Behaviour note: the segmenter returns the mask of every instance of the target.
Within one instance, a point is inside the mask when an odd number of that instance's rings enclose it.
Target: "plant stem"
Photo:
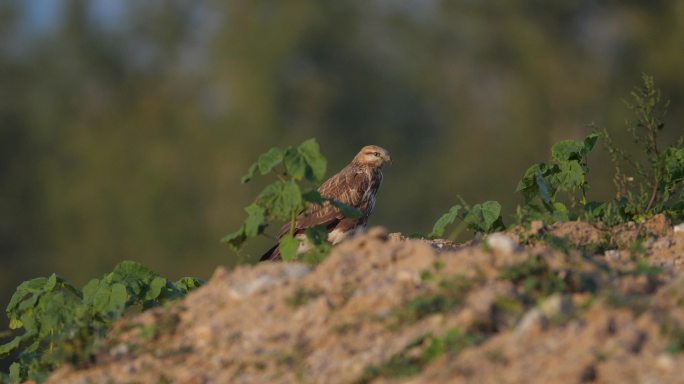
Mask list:
[[[650,210],[655,202],[657,195],[658,184],[656,179],[654,182],[652,194],[650,200],[646,209],[646,212],[650,211]]]
[[[655,168],[653,177],[654,177],[652,194],[646,209],[646,212],[650,211],[652,207],[656,200],[657,196],[659,181],[659,172],[656,165],[658,161],[659,151],[657,145],[657,127],[651,125],[648,129],[650,132],[650,138],[651,136],[653,154],[655,155],[653,162]]]
[[[447,240],[452,242],[455,241],[458,236],[466,229],[467,225],[464,221],[461,221],[454,229],[448,237]]]

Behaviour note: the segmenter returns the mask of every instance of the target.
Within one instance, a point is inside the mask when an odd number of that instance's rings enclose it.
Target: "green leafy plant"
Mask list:
[[[579,205],[583,208],[587,203],[586,195],[588,187],[586,176],[589,170],[587,163],[587,156],[594,147],[599,137],[597,133],[591,133],[583,141],[565,140],[552,146],[550,163],[536,163],[527,170],[517,186],[516,192],[520,192],[523,196],[526,205],[519,207],[517,212],[519,221],[542,220],[546,222],[565,221],[577,216],[572,214],[567,204],[559,200],[562,191],[569,198],[571,208]]]
[[[278,179],[264,188],[252,204],[246,207],[247,218],[238,230],[225,236],[222,241],[237,252],[248,239],[264,234],[267,227],[275,222],[282,221],[289,222],[289,232],[280,239],[279,249],[284,261],[290,261],[298,257],[297,253],[301,240],[294,236],[296,217],[311,204],[323,205],[330,204],[336,207],[347,217],[357,218],[361,212],[338,201],[321,196],[315,188],[323,181],[327,166],[327,160],[320,152],[318,144],[315,139],[308,139],[296,147],[280,148],[272,148],[258,157],[257,161],[250,166],[247,173],[242,179],[243,184],[251,181],[256,174],[264,175],[275,173]],[[307,261],[318,262],[326,256],[330,249],[324,228],[311,228],[306,231],[306,237],[310,249],[302,258]]]
[[[484,336],[477,334],[465,332],[459,328],[452,328],[442,337],[437,337],[431,334],[428,334],[418,338],[406,346],[403,350],[396,354],[386,361],[374,366],[366,367],[362,375],[354,382],[359,383],[369,383],[380,377],[397,378],[402,378],[414,376],[418,374],[432,361],[443,355],[448,354],[456,355],[465,349],[471,347],[476,346],[484,340]]]
[[[661,335],[665,337],[668,341],[665,350],[668,353],[675,355],[684,351],[684,330],[678,321],[671,317],[666,315],[661,323],[660,330]]]
[[[624,101],[635,117],[626,123],[626,129],[642,152],[636,156],[627,153],[616,145],[608,131],[604,128],[602,135],[605,146],[615,167],[614,183],[616,187],[616,201],[597,205],[593,216],[612,223],[619,223],[632,220],[641,221],[661,212],[672,218],[684,218],[684,135],[673,145],[663,148],[659,142],[659,136],[665,127],[664,119],[670,102],[662,102],[660,91],[656,87],[652,77],[644,74],[642,87],[637,88],[631,93],[632,101]]]
[[[533,256],[522,262],[501,268],[499,278],[503,280],[508,280],[520,287],[523,299],[528,304],[534,303],[539,300],[554,293],[567,291],[567,286],[564,280],[559,276],[557,272],[551,269],[546,261],[540,256]]]
[[[487,201],[480,204],[476,204],[471,207],[461,199],[462,205],[455,205],[451,207],[449,211],[441,216],[434,225],[432,230],[427,236],[432,239],[442,237],[449,226],[457,219],[461,220],[460,224],[456,226],[448,238],[453,240],[466,228],[478,233],[489,233],[501,230],[505,228],[501,214],[501,204],[495,201]]]
[[[132,308],[144,309],[160,305],[184,296],[189,291],[203,284],[202,279],[186,277],[176,282],[171,282],[138,263],[131,261],[124,261],[117,265],[113,271],[100,279],[92,279],[81,290],[65,279],[54,274],[47,278],[43,277],[30,280],[19,285],[6,310],[12,329],[24,332],[0,347],[0,357],[4,358],[18,352],[17,361],[10,366],[9,379],[14,382],[30,379],[40,382],[47,378],[49,372],[67,362],[77,365],[87,365],[97,342],[124,313]]]
[[[403,306],[399,307],[392,311],[386,324],[390,328],[396,328],[415,323],[432,314],[439,313],[446,313],[458,309],[463,302],[470,291],[477,283],[476,279],[467,277],[463,275],[457,275],[442,277],[432,275],[425,282],[429,281],[435,285],[435,289],[428,294],[418,296],[406,302]]]
[[[547,224],[578,219],[614,226],[630,221],[641,222],[657,214],[663,214],[674,220],[684,219],[684,135],[669,147],[663,147],[659,140],[659,136],[665,127],[664,118],[669,103],[662,101],[660,91],[656,88],[652,77],[644,75],[642,87],[636,89],[631,93],[632,101],[625,103],[635,117],[627,123],[627,131],[642,151],[635,156],[616,146],[607,130],[593,132],[580,141],[564,140],[552,145],[550,161],[537,163],[529,167],[517,185],[516,192],[520,192],[525,202],[518,206],[516,213],[517,222],[522,224],[537,220]],[[466,228],[478,233],[488,233],[504,229],[500,203],[490,201],[470,207],[461,199],[461,204],[454,205],[436,221],[428,237],[432,239],[444,237],[448,227],[457,222],[448,239],[453,240]],[[587,178],[589,170],[588,157],[601,138],[615,166],[614,180],[617,191],[616,198],[607,202],[589,201],[588,196],[589,186]]]

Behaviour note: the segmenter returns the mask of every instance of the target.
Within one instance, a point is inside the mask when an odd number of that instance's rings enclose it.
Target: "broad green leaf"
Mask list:
[[[155,277],[151,282],[148,290],[145,296],[144,300],[154,300],[158,298],[162,292],[162,289],[166,287],[167,283],[167,279],[160,277]]]
[[[42,297],[39,307],[34,315],[36,319],[40,324],[39,336],[44,337],[59,333],[69,324],[73,322],[76,310],[81,304],[79,299],[63,291],[56,291],[49,293]]]
[[[297,258],[297,252],[299,245],[299,241],[290,234],[287,234],[280,239],[279,248],[280,253],[283,261],[291,261]]]
[[[559,173],[553,174],[551,178],[556,189],[560,189],[568,191],[581,186],[584,184],[584,170],[578,161],[566,161],[558,164]]]
[[[536,184],[535,178],[537,173],[539,169],[539,164],[535,164],[527,169],[525,173],[519,182],[516,188],[515,192],[522,192],[531,188],[533,188]]]
[[[677,183],[684,181],[684,148],[678,148],[670,147],[661,154],[659,159],[660,165],[663,170],[663,179],[669,186],[673,186]]]
[[[37,383],[42,383],[48,380],[49,374],[48,372],[36,370],[35,369],[33,370],[29,370],[28,378],[33,381]],[[60,361],[64,358],[60,358],[59,361]],[[57,355],[60,356],[62,355]]]
[[[47,292],[39,292],[28,297],[24,300],[18,304],[17,308],[10,313],[21,313],[32,310],[32,308],[36,306],[39,299]]]
[[[432,231],[428,234],[428,238],[434,239],[443,236],[446,228],[447,227],[452,224],[457,217],[459,213],[462,208],[460,205],[454,205],[449,211],[441,216],[434,225]]]
[[[475,204],[468,213],[464,219],[464,221],[470,225],[470,227],[478,231],[489,232],[495,228],[494,224],[500,221],[501,213],[501,204],[495,201],[488,201],[481,204]]]
[[[92,313],[106,313],[106,308],[108,307],[110,292],[111,294],[111,287],[109,283],[103,280],[97,280],[97,286],[94,287],[90,286],[88,294],[84,296],[84,304],[89,305],[92,309]],[[92,279],[89,285],[94,281]]]
[[[128,300],[127,288],[124,284],[116,283],[111,286],[111,292],[109,300],[109,308],[113,311],[121,311],[125,306]]]
[[[115,313],[121,311],[124,307],[128,299],[128,296],[126,286],[120,283],[111,283],[105,280],[99,280],[98,285],[92,293],[87,296],[88,300],[83,302],[91,306],[93,313],[107,315],[111,313]]]
[[[272,218],[284,220],[289,220],[291,216],[291,212],[298,212],[302,207],[302,197],[299,187],[296,182],[278,180],[264,189],[257,199],[257,203],[266,209],[268,215]]]
[[[306,162],[310,171],[306,173],[306,177],[311,181],[317,183],[322,182],[326,172],[327,165],[327,161],[323,155],[320,152],[319,146],[316,140],[312,138],[304,142],[298,147],[298,151]]]
[[[182,293],[186,293],[195,289],[205,284],[207,282],[202,279],[194,277],[184,277],[173,283],[175,287],[181,291]]]
[[[0,346],[0,358],[5,358],[11,353],[15,350],[25,341],[34,336],[34,335],[29,333],[25,333],[21,335],[14,338],[9,342]]]
[[[584,207],[585,214],[589,220],[593,220],[603,218],[606,214],[609,208],[610,203],[605,203],[592,201],[587,203]]]
[[[14,383],[18,383],[22,381],[21,372],[21,364],[17,362],[15,362],[10,365],[9,372],[10,381]]]
[[[307,238],[311,245],[317,246],[322,244],[327,243],[328,232],[326,228],[323,226],[318,225],[308,229],[305,232]]]
[[[302,261],[308,264],[312,265],[316,265],[320,263],[325,260],[329,254],[332,247],[327,243],[320,246],[312,248],[305,253],[300,257]]]
[[[584,147],[582,153],[583,156],[589,155],[587,154],[592,151],[600,136],[598,133],[595,132],[590,134],[584,139]]]
[[[324,201],[323,197],[321,195],[317,190],[312,189],[302,193],[302,197],[304,201],[314,204],[319,205],[323,205]]]
[[[265,225],[265,209],[254,203],[245,208],[248,215],[247,219],[246,219],[244,224],[245,234],[248,237],[254,237],[259,235]]]
[[[9,328],[12,329],[12,330],[21,328],[23,325],[23,324],[19,319],[11,318],[9,324]]]
[[[149,283],[152,279],[158,276],[156,273],[143,265],[135,261],[125,260],[116,265],[113,271],[106,276],[107,280],[111,282],[132,283],[136,283],[140,281],[147,282]]]
[[[241,183],[244,184],[249,182],[253,178],[255,173],[258,168],[258,163],[254,162],[249,168],[247,172],[241,179]]]
[[[565,140],[559,142],[552,147],[552,159],[557,162],[563,162],[571,160],[581,161],[581,153],[584,147],[584,143],[571,140]]]
[[[328,231],[326,227],[320,225],[306,230],[307,240],[312,247],[303,255],[302,260],[311,264],[317,264],[324,260],[330,252],[332,246],[328,241]]]
[[[33,333],[38,333],[39,331],[40,319],[35,316],[35,312],[32,307],[32,309],[23,314],[21,318],[22,323],[22,327],[25,331]]]
[[[79,298],[82,298],[82,293],[80,289],[79,289],[70,282],[64,278],[57,276],[57,283],[59,288],[65,290],[75,296]]]
[[[554,219],[558,221],[568,221],[569,219],[569,211],[565,204],[558,202],[557,202],[553,204],[554,213],[553,211],[553,213]]]
[[[53,273],[48,279],[45,285],[44,290],[48,292],[53,290],[56,287],[57,283],[57,278],[56,274]]]
[[[110,274],[109,274],[104,278],[110,283],[122,283],[126,288],[131,296],[130,300],[142,299],[142,295],[153,279],[158,276],[157,274],[141,264],[133,261],[126,260],[119,263]]]
[[[536,171],[535,180],[539,196],[545,204],[550,204],[552,199],[548,186],[540,169],[538,168]]]
[[[244,243],[246,241],[247,237],[245,233],[245,225],[243,224],[238,231],[236,231],[225,236],[221,240],[221,242],[225,243],[232,249],[236,251],[239,250]]]
[[[281,148],[274,147],[267,152],[260,155],[257,162],[259,171],[263,175],[269,173],[272,169],[283,161],[284,152]]]
[[[296,149],[290,147],[286,151],[284,157],[284,161],[288,175],[294,180],[298,181],[303,179],[306,175],[307,167],[306,161],[300,152]]]
[[[565,140],[555,144],[552,148],[552,159],[558,163],[572,160],[578,161],[581,163],[585,163],[587,154],[594,148],[599,136],[597,133],[592,133],[585,138],[582,142],[571,140]]]
[[[355,208],[336,200],[332,199],[327,199],[331,204],[340,210],[340,211],[346,218],[357,219],[362,217],[362,212]]]
[[[43,291],[48,279],[43,277],[35,278],[31,280],[23,282],[18,286],[7,307],[6,310],[8,313],[13,311],[26,297],[30,295],[39,293]]]
[[[545,179],[548,175],[552,174],[557,171],[555,165],[551,166],[544,163],[539,163],[530,167],[518,184],[516,191],[522,193],[525,200],[528,204],[537,198],[539,198],[546,202],[546,201],[550,201],[551,197],[555,194],[555,190],[548,185]]]
[[[83,294],[83,302],[88,304],[92,303],[95,294],[99,288],[100,284],[100,280],[98,279],[92,279],[82,288]]]

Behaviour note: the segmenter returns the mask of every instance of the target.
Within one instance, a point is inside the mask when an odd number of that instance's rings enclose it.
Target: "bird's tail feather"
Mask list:
[[[267,261],[276,261],[281,259],[281,257],[279,249],[279,244],[274,245],[274,246],[261,256],[260,261],[260,262]]]

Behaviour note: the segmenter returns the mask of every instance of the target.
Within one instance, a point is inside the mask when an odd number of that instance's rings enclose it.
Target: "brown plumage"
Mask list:
[[[328,234],[328,240],[333,246],[352,234],[356,229],[365,227],[375,205],[377,193],[382,181],[382,167],[387,163],[391,163],[390,155],[388,151],[378,146],[370,145],[362,148],[349,165],[323,183],[318,190],[322,197],[339,201],[359,210],[363,215],[358,219],[346,218],[338,209],[327,202],[322,205],[310,204],[307,210],[303,212],[296,218],[294,235],[303,238],[305,230],[319,225],[327,228]],[[277,244],[261,257],[261,261],[272,260],[270,261],[281,260]],[[291,224],[287,223],[283,227],[278,235],[279,239],[289,232]]]

